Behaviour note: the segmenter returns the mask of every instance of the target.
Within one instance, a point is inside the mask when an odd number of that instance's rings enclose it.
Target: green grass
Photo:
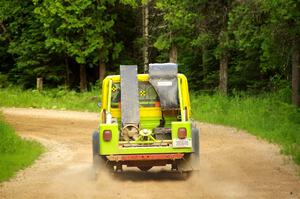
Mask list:
[[[99,94],[100,96],[100,91],[95,90],[95,89],[89,92],[80,93],[63,89],[54,89],[42,91],[40,92],[36,90],[23,90],[17,87],[8,88],[0,89],[0,107],[24,107],[43,108],[47,109],[74,110],[86,111],[95,112],[99,109],[97,105],[98,101],[100,101]]]
[[[236,127],[247,131],[259,137],[280,145],[283,153],[291,156],[296,163],[300,165],[300,110],[287,103],[285,103],[280,94],[266,94],[259,96],[245,96],[247,95],[239,96],[227,97],[217,94],[211,96],[209,95],[193,95],[191,102],[193,107],[192,111],[194,119],[206,122],[219,124]]]
[[[43,146],[37,142],[23,139],[15,133],[14,129],[10,127],[7,123],[4,122],[0,115],[0,182],[7,180],[15,174],[18,170],[23,169],[33,163],[33,161],[37,159],[44,150]]]

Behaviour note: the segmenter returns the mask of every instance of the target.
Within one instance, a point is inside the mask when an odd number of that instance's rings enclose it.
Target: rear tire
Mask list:
[[[92,140],[93,146],[92,144],[93,160],[93,167],[96,177],[98,173],[104,169],[105,169],[106,165],[106,158],[101,156],[100,153],[99,133],[100,132],[95,131],[92,136]]]
[[[200,151],[199,142],[199,129],[195,128],[192,128],[192,145],[193,151],[195,155],[199,156]]]
[[[200,140],[199,129],[195,128],[192,128],[192,142],[193,152],[190,156],[190,161],[193,168],[193,173],[198,173],[200,169]]]

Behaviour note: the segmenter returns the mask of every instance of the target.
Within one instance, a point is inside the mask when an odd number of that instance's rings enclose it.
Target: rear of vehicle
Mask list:
[[[123,165],[130,167],[137,167],[144,171],[148,170],[154,166],[160,166],[171,165],[172,170],[186,171],[199,170],[199,135],[198,130],[192,127],[188,86],[186,77],[182,74],[177,74],[177,65],[167,64],[157,64],[150,66],[150,74],[136,74],[136,66],[121,66],[121,75],[109,76],[104,79],[102,86],[102,105],[100,115],[100,119],[99,132],[94,133],[93,140],[94,164],[98,167],[107,167],[116,170],[122,170]]]

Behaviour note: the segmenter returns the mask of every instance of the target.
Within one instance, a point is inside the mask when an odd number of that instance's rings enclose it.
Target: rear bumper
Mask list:
[[[125,155],[112,155],[106,156],[109,161],[113,161],[117,162],[124,161],[144,161],[161,160],[176,160],[181,159],[185,156],[184,155],[183,153],[179,153],[175,154],[143,154]]]

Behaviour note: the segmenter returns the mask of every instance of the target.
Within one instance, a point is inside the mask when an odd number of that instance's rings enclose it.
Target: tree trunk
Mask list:
[[[0,26],[2,30],[2,34],[4,35],[7,31],[7,29],[3,23],[3,21],[0,21]],[[8,36],[7,38],[10,43],[11,41],[11,36]],[[0,30],[0,32],[1,32],[1,31]]]
[[[300,105],[300,96],[299,92],[300,84],[299,78],[300,74],[300,62],[299,49],[297,45],[297,41],[296,43],[295,41],[292,56],[292,101],[295,106],[299,107]]]
[[[203,75],[204,77],[202,78],[205,78],[208,70],[207,65],[207,49],[205,45],[203,45],[202,48],[202,61]]]
[[[149,26],[149,2],[143,6],[143,36],[144,40],[143,53],[143,59],[144,69],[144,73],[146,73],[148,72],[149,56],[149,34],[148,30]]]
[[[37,81],[36,86],[38,91],[42,91],[43,89],[43,78],[39,77],[38,79],[37,77]]]
[[[207,78],[208,70],[209,69],[208,66],[209,66],[208,63],[208,51],[206,45],[203,45],[202,48],[202,64],[203,82],[205,82],[206,82]],[[208,85],[205,83],[203,85],[203,86],[206,91],[208,89]]]
[[[219,84],[219,89],[222,94],[227,95],[228,73],[228,56],[226,55],[222,55],[221,59],[220,60],[220,70],[219,74],[220,79]]]
[[[177,46],[173,44],[172,44],[169,54],[169,62],[172,63],[177,63]]]
[[[106,64],[104,62],[100,61],[99,64],[99,78],[100,82],[102,82],[105,76],[106,70]]]
[[[81,64],[80,67],[80,91],[83,92],[87,91],[87,83],[86,74],[86,70],[85,65]]]
[[[69,58],[65,57],[65,68],[66,72],[65,77],[65,87],[69,88],[68,87],[70,86],[70,75],[69,64],[68,59]]]

